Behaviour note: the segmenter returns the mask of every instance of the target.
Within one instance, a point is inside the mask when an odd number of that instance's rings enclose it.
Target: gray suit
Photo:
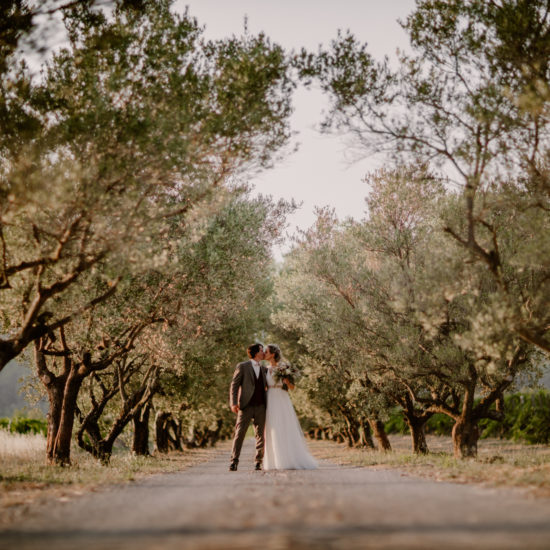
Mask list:
[[[232,462],[238,462],[243,442],[251,420],[254,426],[256,441],[256,453],[255,458],[256,462],[261,462],[264,454],[264,434],[266,409],[265,404],[257,405],[249,405],[255,391],[256,379],[252,362],[250,360],[238,364],[234,373],[230,388],[230,402],[231,406],[238,405],[239,409],[237,417],[231,458]],[[264,394],[267,390],[267,381],[266,379],[267,369],[261,365],[259,374]]]

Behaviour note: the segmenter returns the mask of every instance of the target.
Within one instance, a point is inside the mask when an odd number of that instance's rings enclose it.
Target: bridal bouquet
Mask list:
[[[300,379],[302,375],[299,369],[291,364],[284,362],[280,362],[277,366],[273,368],[272,373],[273,378],[277,382],[283,382],[284,378],[294,385],[298,379]]]

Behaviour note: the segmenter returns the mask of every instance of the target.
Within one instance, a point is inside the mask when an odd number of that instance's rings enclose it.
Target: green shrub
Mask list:
[[[22,417],[16,417],[12,419],[6,418],[0,418],[0,428],[4,429],[8,429],[13,433],[27,434],[26,433],[42,434],[46,437],[47,429],[47,422],[44,420],[34,419]]]
[[[526,400],[525,394],[518,393],[505,396],[504,403],[504,417],[502,421],[483,419],[478,423],[481,430],[481,437],[486,439],[490,437],[504,439],[512,439],[513,424],[515,424],[517,417],[521,414],[521,410]]]
[[[400,408],[394,408],[390,414],[389,419],[385,423],[385,430],[387,434],[407,434],[409,430]]]
[[[480,424],[483,429],[482,437],[495,437],[518,440],[524,440],[532,444],[550,444],[550,393],[546,390],[540,390],[536,392],[512,394],[505,397],[504,404],[504,418],[502,422],[483,420]]]
[[[427,434],[442,435],[450,435],[454,421],[446,415],[437,413],[433,415],[427,422],[425,426],[425,431]],[[405,434],[409,433],[409,429],[405,419],[400,408],[395,408],[392,411],[388,420],[385,424],[385,431],[389,434]]]
[[[519,414],[515,426],[514,424],[513,438],[522,438],[531,443],[541,443],[546,444],[550,443],[550,393],[546,391],[541,391],[531,394],[530,399],[526,399],[526,406],[521,409],[522,414]]]
[[[535,392],[509,394],[504,398],[504,417],[502,421],[483,419],[479,422],[482,438],[494,438],[522,440],[532,444],[550,444],[550,392],[546,390],[533,391]],[[454,422],[452,418],[442,414],[435,414],[427,421],[425,429],[426,433],[437,435],[450,435]],[[408,427],[399,408],[392,409],[389,420],[385,424],[386,433],[393,433],[404,434],[409,433]]]
[[[454,420],[446,414],[436,413],[428,420],[425,427],[425,431],[427,434],[442,435],[451,435],[453,424],[454,426]]]

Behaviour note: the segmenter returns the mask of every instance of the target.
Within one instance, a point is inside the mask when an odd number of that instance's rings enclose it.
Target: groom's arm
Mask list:
[[[238,394],[239,388],[242,383],[243,374],[241,365],[238,365],[234,372],[233,378],[231,382],[230,389],[230,404],[232,412],[238,412]]]

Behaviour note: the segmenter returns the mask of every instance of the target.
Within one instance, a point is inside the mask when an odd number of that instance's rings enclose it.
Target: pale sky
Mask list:
[[[377,60],[386,55],[393,59],[397,49],[408,50],[408,38],[396,20],[403,19],[414,9],[414,0],[178,0],[174,9],[183,11],[187,5],[191,14],[205,27],[206,37],[214,39],[242,33],[244,19],[247,15],[249,32],[253,34],[263,31],[275,42],[288,49],[304,47],[316,51],[320,43],[328,44],[336,35],[338,29],[350,29],[359,39],[368,43],[370,52]],[[314,206],[333,206],[340,218],[351,216],[359,220],[364,214],[364,198],[368,189],[362,180],[366,173],[376,168],[380,161],[371,158],[352,163],[344,138],[322,135],[315,129],[321,120],[323,108],[327,105],[320,91],[300,88],[295,93],[292,129],[298,133],[295,139],[299,144],[299,151],[290,155],[272,169],[263,173],[251,181],[257,192],[279,198],[293,199],[304,204],[290,219],[289,233],[297,227],[304,229],[314,223]],[[282,253],[290,247],[288,243],[281,249],[274,250],[279,259]]]

